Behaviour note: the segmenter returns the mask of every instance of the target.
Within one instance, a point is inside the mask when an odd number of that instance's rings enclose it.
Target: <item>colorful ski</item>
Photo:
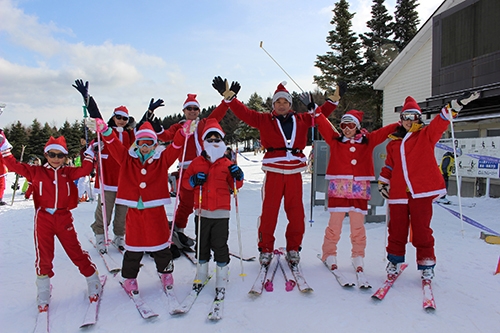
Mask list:
[[[89,304],[83,321],[80,327],[81,328],[93,325],[97,322],[100,302],[101,300],[103,290],[102,290],[100,294],[96,297],[89,297]],[[103,289],[105,285],[107,279],[107,275],[100,275],[100,281]]]
[[[378,289],[375,292],[372,296],[372,298],[380,300],[383,300],[389,290],[400,275],[401,275],[408,265],[409,264],[402,264],[400,268],[400,273],[394,277],[390,278],[388,277],[382,286]]]
[[[292,264],[287,260],[289,266],[295,281],[298,288],[301,292],[306,293],[313,292],[313,288],[310,287],[306,281],[303,275],[300,267],[299,264]],[[281,247],[279,250],[283,255],[284,257],[286,252],[285,248]]]
[[[320,254],[317,255],[317,256],[323,263],[328,269],[335,277],[339,284],[343,287],[351,287],[355,286],[355,283],[347,280],[343,274],[337,269],[331,270],[330,268],[325,261],[323,261]]]
[[[43,306],[38,306],[38,312],[35,326],[34,333],[48,333],[49,331],[49,305],[47,304]]]
[[[183,314],[189,312],[189,311],[195,302],[199,294],[207,283],[208,283],[212,276],[210,275],[202,284],[193,283],[193,287],[190,293],[183,301],[178,308],[174,310],[172,314]]]
[[[425,279],[422,280],[423,301],[423,308],[426,310],[435,310],[436,306],[434,298],[432,289],[431,280]]]
[[[152,308],[147,305],[140,295],[138,291],[134,293],[129,294],[124,287],[124,290],[129,297],[131,298],[135,305],[138,311],[143,318],[147,319],[159,316],[158,315]],[[123,286],[122,282],[120,280],[120,284]]]
[[[260,268],[258,275],[249,293],[251,295],[257,296],[262,294],[262,293],[266,279],[267,273],[269,268],[269,264],[267,265],[261,265]]]
[[[224,303],[225,295],[225,288],[222,288],[219,290],[216,289],[216,295],[212,304],[211,310],[210,311],[208,315],[208,319],[213,321],[217,321],[221,319],[222,319]]]
[[[89,238],[90,243],[94,246],[94,247],[102,259],[106,267],[110,273],[114,274],[118,273],[121,269],[121,264],[117,263],[109,254],[110,253],[102,253],[98,250],[96,245],[94,241],[90,236]]]

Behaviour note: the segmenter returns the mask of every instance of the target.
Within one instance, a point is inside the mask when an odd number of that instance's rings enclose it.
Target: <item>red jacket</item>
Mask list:
[[[186,171],[186,176],[183,177],[182,186],[189,190],[193,190],[189,182],[189,178],[193,175],[203,171],[207,176],[207,180],[202,186],[202,201],[201,206],[203,211],[225,210],[230,211],[231,207],[231,192],[234,188],[234,179],[231,175],[228,168],[234,163],[225,157],[221,157],[212,163],[203,156],[199,156],[192,161]],[[195,209],[199,209],[199,187],[194,192],[194,200],[193,205]],[[243,181],[236,181],[237,190],[243,185]]]
[[[117,192],[118,186],[118,182],[120,171],[120,166],[118,162],[111,156],[107,146],[104,147],[101,153],[102,158],[103,170],[103,174],[104,190],[108,191]],[[124,148],[129,149],[134,142],[135,138],[133,130],[125,130],[121,132],[117,132],[116,128],[112,128],[113,132],[118,140],[120,141]],[[99,188],[99,183],[97,180],[94,187]]]
[[[325,141],[330,147],[330,157],[325,179],[353,179],[357,181],[375,180],[373,158],[373,151],[375,147],[385,141],[390,133],[394,132],[398,125],[397,123],[391,124],[370,133],[366,133],[358,138],[348,139],[341,141],[338,139],[341,135],[335,131],[330,122],[322,113],[317,118],[318,129]],[[364,136],[367,142],[363,143]]]
[[[413,198],[432,197],[441,196],[446,194],[445,184],[434,155],[434,148],[449,124],[449,120],[444,119],[443,115],[437,115],[430,123],[430,124],[415,132],[409,132],[402,138],[390,136],[393,140],[389,142],[386,148],[387,153],[386,164],[382,169],[380,174],[379,181],[390,184],[389,197],[388,203],[392,204],[406,204],[408,201],[407,192],[410,192]]]
[[[249,125],[260,130],[260,135],[261,145],[266,148],[266,152],[262,161],[263,165],[262,170],[286,174],[300,173],[306,169],[307,158],[302,151],[305,147],[307,143],[307,134],[309,129],[312,125],[312,116],[307,113],[298,114],[292,111],[293,123],[293,128],[291,138],[288,143],[281,127],[280,121],[276,117],[274,113],[262,113],[249,109],[240,101],[235,98],[229,104],[230,108],[236,116]],[[321,111],[327,116],[336,109],[337,105],[327,101]],[[283,148],[296,149],[296,152],[282,149]]]
[[[200,155],[203,150],[203,143],[202,136],[207,119],[214,118],[219,122],[223,119],[228,109],[227,103],[221,102],[211,113],[207,118],[201,119],[198,123],[194,134],[188,138],[185,156],[183,166],[185,168],[190,164],[193,159]],[[173,140],[175,135],[182,126],[185,121],[183,119],[180,123],[174,124],[162,133],[158,133],[158,139],[164,142],[168,142]],[[181,144],[180,148],[179,165],[181,165],[182,154],[184,147],[184,140]]]
[[[31,165],[26,163],[18,162],[9,150],[2,153],[4,162],[10,170],[19,174],[32,181],[33,193],[33,197],[35,208],[48,208],[65,209],[70,210],[76,208],[78,204],[78,190],[74,181],[89,174],[93,168],[93,164],[92,157],[86,155],[81,167],[62,166],[56,169],[52,168],[47,162],[43,166]]]
[[[118,189],[116,203],[131,207],[137,208],[139,200],[141,197],[145,208],[161,206],[170,203],[170,196],[168,180],[168,169],[175,161],[179,154],[179,150],[174,148],[174,145],[170,145],[165,149],[157,148],[154,155],[143,164],[134,150],[125,148],[117,138],[116,133],[112,132],[110,136],[104,136],[103,140],[110,153],[117,162],[120,169],[118,184]],[[179,132],[173,143],[177,143],[185,138]]]

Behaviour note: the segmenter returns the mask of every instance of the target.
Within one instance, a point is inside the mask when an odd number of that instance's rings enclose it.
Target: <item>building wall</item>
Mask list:
[[[431,77],[432,39],[429,39],[421,48],[397,74],[393,78],[384,88],[383,111],[383,126],[399,120],[399,114],[394,111],[396,106],[401,106],[407,96],[412,96],[418,102],[423,101],[431,95]]]

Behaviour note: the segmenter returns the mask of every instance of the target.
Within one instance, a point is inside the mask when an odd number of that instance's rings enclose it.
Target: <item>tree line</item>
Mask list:
[[[338,0],[334,6],[332,19],[330,23],[333,27],[326,37],[326,41],[331,50],[323,55],[317,55],[315,66],[321,71],[321,75],[314,75],[314,81],[319,88],[312,92],[314,100],[319,105],[325,102],[325,95],[332,93],[337,82],[343,81],[348,84],[348,90],[339,103],[338,111],[329,116],[333,124],[337,125],[343,112],[352,109],[362,110],[366,114],[361,125],[370,131],[382,126],[382,92],[373,90],[372,86],[375,81],[416,34],[419,21],[417,10],[417,0],[397,0],[394,17],[389,14],[385,5],[385,0],[372,0],[371,19],[365,24],[370,31],[357,35],[352,29],[352,21],[356,14],[349,12],[349,4],[347,0]],[[4,129],[13,147],[13,154],[19,159],[22,147],[26,145],[25,156],[43,157],[43,148],[50,136],[65,136],[70,156],[76,156],[80,149],[80,138],[86,136],[89,140],[93,139],[94,134],[86,132],[83,120],[76,121],[71,125],[67,120],[59,129],[46,123],[43,125],[35,119],[29,127],[18,122]],[[229,110],[220,124],[226,134],[226,144],[241,142],[251,150],[253,140],[259,139],[259,132],[241,121]],[[245,104],[251,109],[261,112],[270,112],[272,108],[272,97],[264,99],[255,92]],[[165,129],[184,118],[180,113],[162,118],[162,124]],[[308,111],[300,101],[298,92],[292,92],[293,109],[299,113]],[[207,117],[216,107],[212,106],[201,111],[200,118]],[[321,139],[315,130],[315,139]],[[310,130],[309,144],[312,139]]]

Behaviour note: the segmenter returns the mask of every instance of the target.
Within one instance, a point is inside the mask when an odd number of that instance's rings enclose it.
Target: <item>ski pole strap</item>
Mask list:
[[[303,150],[302,149],[294,148],[282,147],[276,148],[270,147],[265,149],[269,152],[272,152],[278,150],[282,150],[289,151],[293,154],[298,154],[303,152]]]

